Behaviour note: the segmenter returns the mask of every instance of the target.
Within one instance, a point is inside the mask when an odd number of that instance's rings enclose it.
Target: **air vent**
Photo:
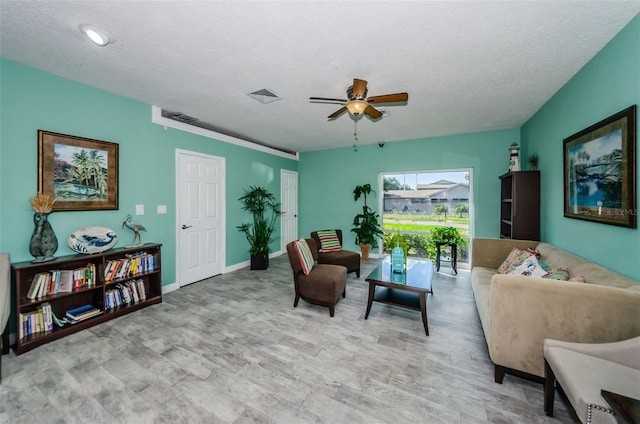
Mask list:
[[[197,118],[178,112],[168,112],[166,116],[164,116],[180,122],[189,123],[193,123],[198,120],[197,119]]]
[[[262,89],[246,94],[250,97],[264,104],[276,101],[282,99],[278,95],[267,89]]]

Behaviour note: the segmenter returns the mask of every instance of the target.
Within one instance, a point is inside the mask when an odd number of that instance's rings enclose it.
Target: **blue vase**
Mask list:
[[[53,254],[57,251],[58,243],[56,236],[48,220],[48,213],[35,213],[33,218],[35,227],[29,244],[29,253],[36,258],[33,262],[46,262],[54,259]]]

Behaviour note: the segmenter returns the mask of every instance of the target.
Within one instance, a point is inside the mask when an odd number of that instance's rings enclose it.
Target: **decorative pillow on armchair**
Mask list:
[[[308,275],[312,269],[314,265],[314,261],[312,253],[310,248],[308,244],[304,238],[302,238],[295,242],[294,246],[299,258],[301,267],[305,275]]]
[[[339,239],[335,230],[328,230],[326,231],[316,231],[320,242],[320,247],[319,252],[341,251],[341,247]]]
[[[530,255],[523,263],[507,274],[514,275],[526,276],[537,277],[543,277],[547,275],[547,271],[543,269],[535,255]]]
[[[498,269],[497,272],[501,274],[508,274],[516,268],[532,255],[531,253],[519,249],[514,247],[508,256]]]

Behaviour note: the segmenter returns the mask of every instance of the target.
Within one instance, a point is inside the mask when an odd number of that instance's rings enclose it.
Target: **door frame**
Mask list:
[[[180,239],[181,224],[179,204],[180,200],[180,182],[179,161],[180,155],[186,155],[198,157],[203,159],[222,160],[223,168],[223,176],[224,180],[221,186],[221,192],[223,203],[221,210],[221,227],[223,230],[223,236],[220,241],[221,245],[219,250],[221,257],[219,258],[222,264],[221,274],[226,273],[226,157],[212,155],[199,152],[176,148],[175,151],[175,209],[175,220],[176,260],[175,265],[176,273],[176,288],[182,287],[182,273],[184,272],[180,267],[181,259],[183,254]]]
[[[299,228],[298,226],[299,212],[298,208],[299,204],[299,175],[297,171],[290,170],[286,169],[281,169],[281,173],[280,188],[281,203],[282,205],[283,182],[283,174],[290,174],[295,175],[296,179],[296,207],[295,205],[296,213],[296,237],[300,236],[299,235]],[[282,218],[281,216],[280,226],[281,254],[286,254],[286,243],[283,237],[283,231]]]

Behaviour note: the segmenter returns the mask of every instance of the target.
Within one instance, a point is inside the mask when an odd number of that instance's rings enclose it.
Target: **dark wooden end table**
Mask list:
[[[421,312],[425,334],[429,336],[427,316],[426,293],[433,294],[432,283],[433,265],[430,260],[407,257],[405,273],[399,274],[391,273],[390,257],[386,257],[369,275],[366,280],[369,284],[369,294],[365,318],[367,320],[374,301],[409,309]]]
[[[436,271],[440,271],[441,262],[447,262],[451,263],[451,267],[457,276],[457,243],[436,243]],[[442,248],[448,246],[450,249],[451,256],[447,257],[443,257],[441,252]]]

